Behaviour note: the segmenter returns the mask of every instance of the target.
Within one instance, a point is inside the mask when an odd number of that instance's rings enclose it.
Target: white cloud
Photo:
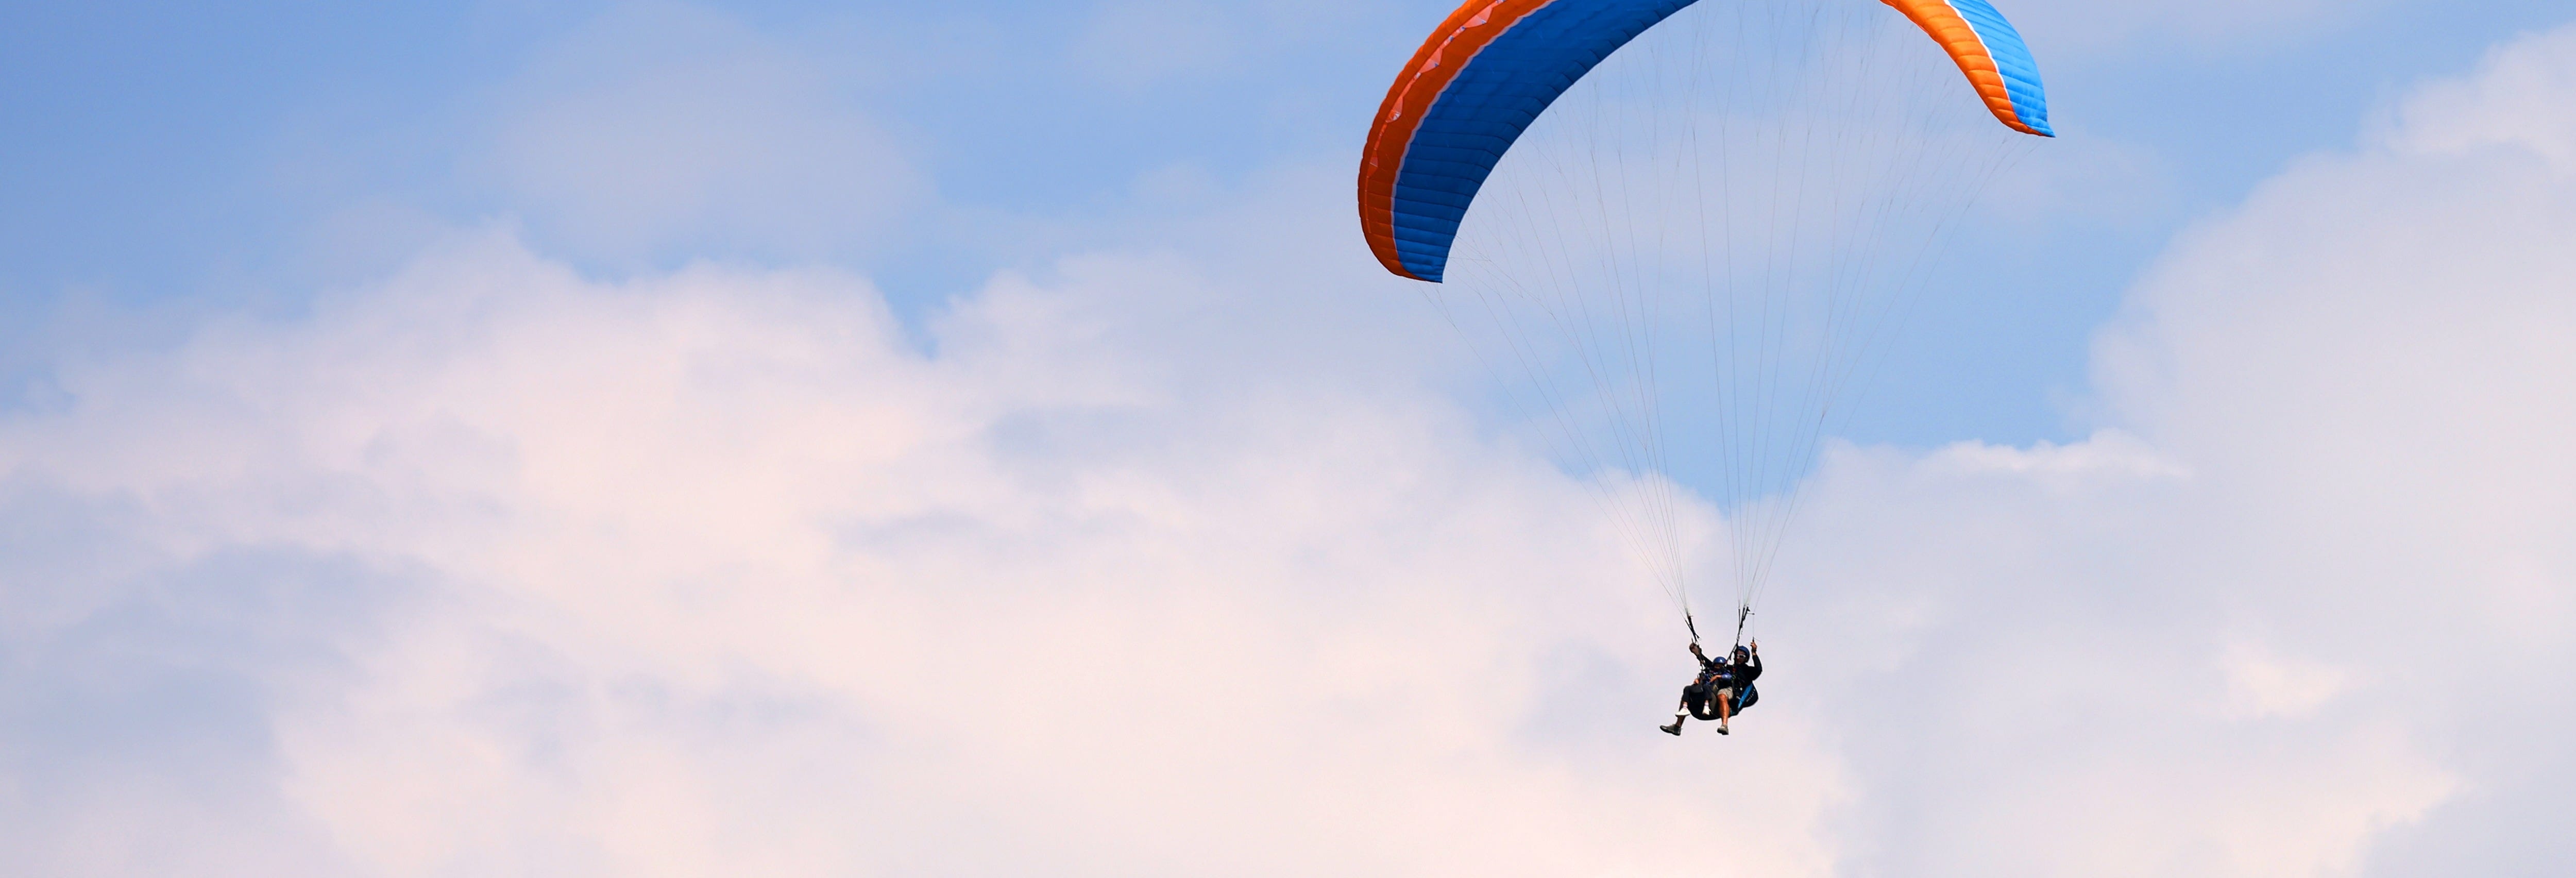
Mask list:
[[[2517,43],[2474,76],[2425,91],[2387,134],[2353,154],[2310,159],[2175,244],[2100,343],[2099,387],[2116,428],[2062,447],[1833,450],[1764,616],[1768,697],[1729,740],[1652,734],[1681,667],[1655,595],[1570,480],[1475,431],[1420,384],[1422,326],[1381,326],[1364,260],[1261,247],[1348,225],[1338,186],[1246,210],[1288,222],[1204,224],[1265,244],[1207,244],[1224,257],[1097,255],[987,285],[909,341],[865,281],[835,272],[700,267],[618,284],[584,278],[498,234],[469,239],[292,320],[216,322],[179,347],[65,365],[65,405],[0,419],[0,861],[26,874],[1670,873],[1719,865],[1750,874],[2315,874],[2550,871],[2576,664],[2576,408],[2568,132],[2514,115],[2561,103],[2576,41],[2563,32]]]
[[[829,274],[698,269],[624,286],[588,282],[497,237],[429,258],[384,286],[327,302],[309,322],[216,326],[185,348],[67,375],[73,409],[10,424],[1,443],[14,507],[62,494],[132,506],[124,518],[94,512],[66,526],[142,542],[145,568],[85,583],[90,616],[12,615],[40,670],[76,675],[88,664],[52,646],[124,635],[83,624],[152,600],[144,580],[234,546],[292,558],[350,558],[352,579],[407,582],[363,607],[365,636],[330,635],[310,654],[244,675],[328,678],[237,704],[268,728],[269,748],[233,757],[274,778],[257,809],[208,819],[255,840],[394,874],[504,869],[621,874],[956,872],[1668,871],[1708,855],[1707,839],[1674,829],[1717,814],[1763,831],[1727,855],[1774,872],[1821,863],[1808,820],[1833,794],[1830,767],[1794,734],[1738,748],[1627,748],[1664,707],[1676,645],[1628,638],[1655,599],[1603,586],[1633,578],[1573,486],[1529,459],[1479,450],[1447,407],[1262,389],[1235,399],[1117,350],[1123,318],[1217,294],[1163,260],[1087,259],[1046,284],[1003,278],[939,324],[936,357],[911,351],[863,281]],[[1723,772],[1785,791],[1756,809],[1699,780]],[[139,818],[50,801],[53,825],[89,829]],[[72,853],[31,833],[12,840],[61,866]]]
[[[2576,111],[2563,97],[2576,89],[2576,31],[2563,30],[2507,44],[2492,52],[2476,75],[2438,82],[2418,90],[2398,111],[2399,127],[2385,135],[2394,151],[2428,155],[2462,155],[2484,149],[2544,158],[2559,174],[2576,174]]]
[[[2229,650],[2224,660],[2229,699],[2236,714],[2262,716],[2296,716],[2308,714],[2353,689],[2353,673],[2319,661],[2274,656],[2257,646],[2239,645]]]
[[[1770,614],[1851,679],[1855,698],[1827,727],[1872,730],[1856,748],[1854,836],[1886,845],[1863,862],[1901,874],[2417,874],[2474,851],[2488,872],[2545,872],[2569,862],[2538,819],[2570,775],[2539,728],[2576,717],[2567,670],[2576,642],[2576,444],[2576,301],[2566,294],[2576,271],[2576,181],[2554,164],[2562,129],[2520,115],[2568,99],[2566,78],[2546,73],[2576,62],[2576,42],[2564,31],[2518,41],[2469,78],[2427,88],[2393,130],[2352,154],[2311,157],[2266,185],[2241,208],[2185,234],[2131,294],[2129,312],[2100,339],[2097,387],[2118,430],[2069,448],[1946,450],[1920,459],[1845,450],[1821,482],[1800,579],[1816,584]]]

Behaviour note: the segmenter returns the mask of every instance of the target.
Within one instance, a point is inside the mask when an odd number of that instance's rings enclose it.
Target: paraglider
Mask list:
[[[1392,274],[1415,280],[1492,368],[1525,376],[1506,393],[1564,464],[1584,471],[1616,528],[1679,610],[1702,666],[1682,713],[1720,722],[1752,703],[1760,659],[1742,646],[1819,445],[1879,363],[1898,314],[1946,255],[1937,244],[1978,193],[2053,130],[2036,63],[2019,33],[1985,0],[1469,0],[1437,26],[1390,86],[1369,133],[1356,183],[1361,227],[1374,257]],[[1702,654],[1692,606],[1699,528],[1721,528],[1739,625],[1729,661]],[[1705,487],[1722,521],[1707,526],[1691,515],[1683,483]]]
[[[1758,701],[1758,691],[1753,684],[1763,671],[1758,652],[1758,640],[1747,646],[1734,647],[1728,659],[1713,660],[1707,657],[1697,642],[1690,643],[1689,651],[1700,664],[1698,675],[1683,690],[1679,707],[1672,723],[1657,728],[1678,737],[1687,718],[1718,721],[1718,735],[1730,734],[1730,718]]]

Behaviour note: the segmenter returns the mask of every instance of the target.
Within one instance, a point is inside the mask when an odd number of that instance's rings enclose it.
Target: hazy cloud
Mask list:
[[[628,262],[655,256],[741,252],[770,257],[812,258],[848,252],[889,233],[897,219],[924,207],[929,184],[899,144],[830,74],[833,68],[718,13],[687,5],[648,4],[611,10],[543,54],[498,94],[498,128],[485,166],[541,238],[582,256]]]
[[[2392,4],[2393,0],[2334,2],[2327,0],[2253,0],[2249,2],[2194,0],[2148,4],[2090,2],[2086,0],[2017,0],[2001,8],[2022,31],[2063,51],[2091,49],[2138,43],[2191,46],[2201,49],[2233,48],[2251,44],[2301,38],[2319,28],[2351,22]]]

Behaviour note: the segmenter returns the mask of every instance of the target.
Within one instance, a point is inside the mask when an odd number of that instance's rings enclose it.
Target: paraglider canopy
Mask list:
[[[1435,29],[1388,91],[1369,134],[1359,178],[1360,216],[1371,247],[1387,270],[1410,279],[1440,282],[1463,216],[1496,163],[1550,104],[1617,49],[1696,0],[1468,0]],[[2035,61],[2018,33],[1987,0],[1883,0],[1928,33],[1952,57],[1998,120],[2015,131],[2053,137]]]

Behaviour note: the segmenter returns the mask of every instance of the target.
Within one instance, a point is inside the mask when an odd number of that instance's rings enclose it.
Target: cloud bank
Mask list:
[[[2473,74],[2420,89],[2361,147],[2308,159],[2176,242],[2097,343],[2105,430],[2068,446],[1835,449],[1765,615],[1769,695],[1731,740],[1653,734],[1685,667],[1655,594],[1574,483],[1425,387],[1426,359],[1387,330],[1333,336],[1304,310],[1355,308],[1364,262],[1311,267],[1296,233],[1179,254],[1104,253],[993,281],[912,334],[862,277],[708,264],[619,282],[585,277],[500,232],[466,236],[297,317],[210,322],[182,344],[61,363],[56,393],[0,419],[0,857],[15,874],[1633,874],[2311,875],[2532,872],[2576,861],[2550,825],[2572,767],[2552,735],[2576,715],[2576,489],[2575,328],[2575,135],[2576,29],[2515,42]],[[1339,199],[1282,197],[1337,220]]]
[[[1700,849],[1675,829],[1725,808],[1687,779],[1717,773],[1720,750],[1594,752],[1554,717],[1602,711],[1591,675],[1636,695],[1621,716],[1652,719],[1664,685],[1621,676],[1667,651],[1615,645],[1650,596],[1604,601],[1592,584],[1632,578],[1574,486],[1528,458],[1479,449],[1454,410],[1286,387],[1158,379],[1116,324],[1210,294],[1169,261],[1105,258],[1069,263],[1053,285],[1001,279],[939,323],[929,356],[906,341],[863,281],[835,274],[701,269],[626,285],[590,283],[497,235],[469,241],[293,324],[213,326],[184,348],[67,374],[68,410],[14,420],[6,435],[10,515],[56,534],[11,552],[17,676],[71,709],[39,711],[40,691],[19,691],[19,722],[63,738],[20,747],[15,847],[49,873],[244,871],[292,850],[320,872],[419,874],[488,870],[622,874],[973,872],[1300,872],[1335,864],[1368,870],[1677,868]],[[99,745],[80,733],[136,723],[120,711],[172,689],[206,689],[207,710],[238,720],[229,750],[140,790],[57,768]],[[1822,861],[1801,823],[1822,793],[1737,816],[1780,840],[1738,856],[1787,868]],[[1786,739],[1775,747],[1790,766],[1822,758]]]

